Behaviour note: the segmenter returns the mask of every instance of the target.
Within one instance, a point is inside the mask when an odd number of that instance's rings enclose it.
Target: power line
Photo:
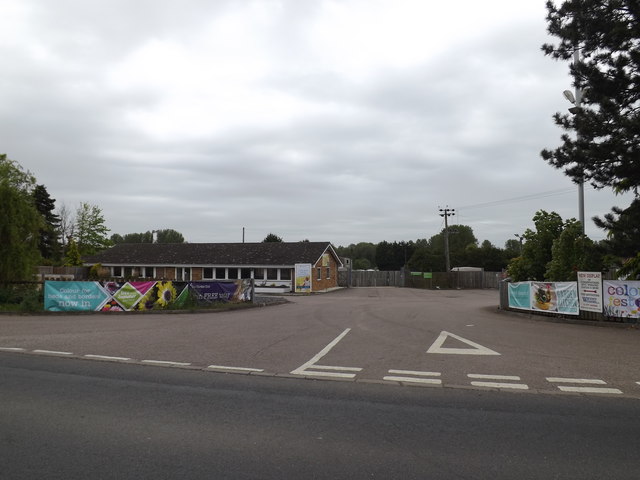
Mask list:
[[[536,199],[573,193],[575,189],[565,189],[554,190],[533,194],[505,199],[460,207],[459,210],[465,210],[490,207],[502,205],[510,203],[526,201]]]

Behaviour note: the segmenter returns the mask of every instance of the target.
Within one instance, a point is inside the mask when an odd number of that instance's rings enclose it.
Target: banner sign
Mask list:
[[[604,280],[603,283],[603,313],[608,316],[612,317],[631,318],[640,318],[640,281],[622,281]]]
[[[575,282],[518,282],[516,283],[509,283],[508,290],[509,308],[538,311],[571,315],[579,315],[577,286]]]
[[[577,285],[575,282],[531,282],[531,309],[535,311],[542,311],[573,315],[579,315]]]
[[[516,283],[508,283],[508,293],[509,307],[517,309],[531,310],[531,291],[530,282],[520,282]]]
[[[580,310],[600,313],[603,311],[602,296],[602,272],[577,272],[579,302]]]
[[[204,305],[214,302],[243,302],[252,300],[251,280],[237,280],[232,282],[175,282],[169,281],[133,282],[80,282],[46,281],[44,292],[44,308],[48,311],[127,311],[178,308],[182,307],[188,302],[197,305]]]
[[[311,293],[312,264],[295,264],[295,293]]]

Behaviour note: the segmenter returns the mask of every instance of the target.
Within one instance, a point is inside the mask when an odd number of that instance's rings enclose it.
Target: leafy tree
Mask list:
[[[522,246],[519,240],[515,239],[510,239],[505,242],[504,249],[505,258],[510,259],[515,258],[521,254]]]
[[[376,245],[369,242],[361,242],[357,244],[351,244],[347,247],[340,246],[336,250],[339,256],[353,259],[353,269],[371,269],[376,267]]]
[[[74,239],[70,238],[67,248],[65,258],[65,266],[82,266],[83,264],[80,252],[78,245]]]
[[[608,186],[619,192],[634,190],[637,196],[640,183],[640,169],[637,162],[640,157],[640,41],[640,6],[636,0],[566,0],[558,6],[552,1],[547,2],[548,32],[558,38],[558,44],[543,44],[543,52],[557,60],[571,60],[577,48],[580,52],[580,61],[570,66],[570,72],[574,79],[574,83],[582,92],[580,107],[573,115],[557,113],[554,117],[555,123],[566,130],[575,130],[575,140],[567,134],[562,135],[563,144],[555,150],[543,150],[542,157],[552,165],[563,169],[575,182],[583,178],[598,188]]]
[[[60,220],[59,216],[54,213],[55,207],[55,200],[51,198],[45,186],[43,185],[36,185],[33,192],[34,201],[36,208],[43,218],[43,224],[39,231],[38,245],[42,258],[50,261],[59,258],[60,246],[58,235],[59,235]]]
[[[406,264],[413,254],[415,247],[414,243],[411,241],[408,242],[404,241],[390,243],[386,241],[382,241],[376,246],[375,259],[377,267],[381,270],[393,271],[401,269]]]
[[[110,242],[114,245],[125,243],[124,237],[122,235],[115,233],[116,234],[112,234],[110,238]]]
[[[109,230],[105,224],[105,220],[99,207],[95,205],[91,205],[87,203],[81,203],[76,212],[74,235],[73,237],[76,243],[81,256],[94,254],[110,246],[111,244],[107,236]]]
[[[40,229],[43,225],[43,221],[35,206],[32,194],[35,187],[35,179],[31,173],[25,170],[16,162],[7,158],[6,154],[0,154],[0,282],[10,282],[30,279],[34,267],[39,259],[38,242]]]
[[[582,232],[582,228],[580,222],[573,219],[566,221],[563,231],[553,243],[552,248],[552,259],[547,265],[545,276],[547,280],[556,281],[577,281],[577,271],[600,271],[602,268],[602,254],[592,240],[585,236]]]
[[[62,256],[64,257],[69,239],[69,238],[73,237],[75,225],[75,220],[71,211],[65,204],[62,204],[60,208],[58,209],[57,214],[59,218],[59,237],[62,249]]]
[[[283,239],[280,237],[272,233],[269,233],[265,238],[263,241],[263,243],[270,243],[283,242]]]
[[[525,242],[523,245],[522,254],[509,263],[508,270],[511,277],[516,281],[529,280],[544,280],[547,264],[552,258],[552,250],[553,242],[559,237],[563,230],[565,225],[561,217],[555,212],[548,212],[541,210],[534,215],[533,220],[535,226],[535,230],[527,229],[523,236]]]
[[[157,240],[156,238],[157,243],[161,243],[165,244],[170,243],[184,243],[185,239],[181,233],[173,229],[162,229],[157,231]],[[149,234],[149,232],[146,233]]]

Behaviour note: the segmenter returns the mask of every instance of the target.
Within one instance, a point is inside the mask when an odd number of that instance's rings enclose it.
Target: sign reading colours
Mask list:
[[[169,281],[135,282],[76,282],[46,281],[44,292],[44,308],[48,311],[128,311],[179,308],[189,305],[205,305],[214,302],[245,302],[253,300],[251,280],[237,280],[232,282],[173,282]]]

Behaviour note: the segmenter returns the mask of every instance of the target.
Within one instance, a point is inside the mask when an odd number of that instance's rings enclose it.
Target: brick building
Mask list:
[[[142,279],[186,281],[228,280],[254,278],[257,292],[287,292],[295,290],[296,265],[306,265],[312,274],[307,276],[310,283],[310,291],[315,292],[338,287],[338,268],[343,265],[330,242],[267,242],[263,243],[241,243],[119,244],[98,254],[83,258],[85,266],[100,264],[107,269],[111,277],[118,279]]]

